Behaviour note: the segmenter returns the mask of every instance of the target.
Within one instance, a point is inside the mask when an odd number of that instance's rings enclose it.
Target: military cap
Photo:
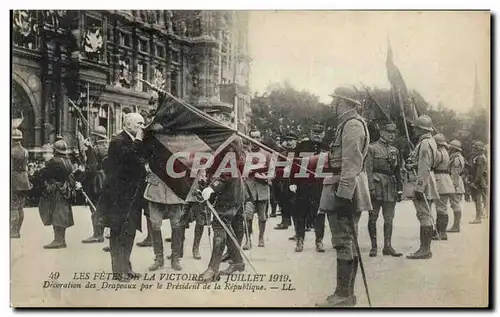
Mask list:
[[[280,138],[283,140],[298,140],[298,136],[294,133],[290,132],[286,133]]]
[[[460,151],[462,151],[462,146],[460,141],[455,139],[456,140],[452,140],[449,144],[450,147]]]
[[[422,115],[415,119],[415,121],[411,124],[415,127],[417,127],[427,131],[432,132],[433,131],[433,127],[432,120],[429,116],[425,115]]]
[[[383,131],[391,132],[395,132],[397,129],[396,125],[392,123],[388,123],[390,124],[386,124],[380,127],[382,128],[379,128]]]
[[[23,134],[19,129],[16,129],[12,130],[12,139],[15,140],[22,140],[23,138]]]
[[[355,105],[359,106],[362,104],[361,103],[358,99],[358,94],[356,90],[352,87],[344,86],[336,88],[334,92],[335,93],[333,93],[329,95],[333,98],[338,98],[346,100]]]
[[[324,126],[320,124],[316,124],[312,126],[311,131],[315,133],[320,133],[324,132]]]

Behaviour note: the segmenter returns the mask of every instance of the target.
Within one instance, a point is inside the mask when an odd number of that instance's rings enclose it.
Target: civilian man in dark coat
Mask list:
[[[137,113],[130,113],[125,116],[123,124],[125,130],[112,139],[109,146],[105,185],[97,209],[102,215],[102,221],[105,226],[110,228],[110,247],[113,274],[115,279],[126,282],[137,275],[132,270],[130,258],[136,231],[141,231],[141,204],[146,173],[143,155],[143,136],[144,118]]]

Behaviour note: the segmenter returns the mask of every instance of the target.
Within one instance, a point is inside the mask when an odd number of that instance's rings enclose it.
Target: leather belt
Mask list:
[[[434,174],[449,174],[451,173],[447,170],[434,170]]]
[[[389,176],[393,176],[393,173],[390,171],[378,169],[373,169],[373,173],[377,173],[384,174]]]

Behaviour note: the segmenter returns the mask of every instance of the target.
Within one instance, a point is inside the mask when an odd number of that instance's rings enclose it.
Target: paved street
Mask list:
[[[295,291],[284,291],[268,289],[260,292],[242,291],[237,292],[208,290],[186,290],[164,291],[66,289],[42,288],[44,281],[49,280],[50,272],[60,272],[59,282],[73,281],[74,272],[90,272],[93,276],[95,272],[110,271],[110,255],[100,250],[108,243],[84,245],[80,241],[88,236],[91,231],[89,212],[85,207],[74,207],[74,216],[76,225],[67,231],[68,248],[59,250],[44,250],[42,246],[52,241],[52,227],[43,227],[36,208],[26,209],[21,239],[11,241],[12,285],[12,303],[17,306],[42,306],[53,305],[76,306],[183,306],[190,307],[216,305],[227,306],[310,307],[332,293],[335,279],[335,253],[331,246],[328,229],[324,241],[327,252],[317,254],[314,249],[314,232],[306,233],[305,250],[301,253],[294,253],[294,243],[287,240],[292,234],[292,227],[287,231],[272,230],[281,218],[272,218],[268,224],[265,249],[255,247],[246,253],[261,274],[284,273],[289,274]],[[432,242],[433,256],[432,260],[410,261],[404,257],[393,258],[380,255],[375,258],[368,258],[370,244],[366,225],[368,216],[365,212],[360,222],[360,243],[373,305],[379,307],[401,307],[406,306],[435,307],[481,307],[487,305],[488,267],[488,224],[470,225],[474,212],[472,203],[464,203],[464,214],[462,220],[462,233],[450,234],[447,242]],[[412,202],[398,203],[393,240],[394,247],[405,255],[418,249],[419,243],[418,235],[419,229]],[[199,274],[206,269],[210,254],[210,248],[206,229],[201,244],[203,260],[194,260],[191,253],[194,225],[188,230],[182,272]],[[152,248],[133,247],[132,262],[135,271],[145,273],[153,258]],[[356,289],[359,306],[368,306],[361,275],[357,274]],[[383,221],[380,215],[378,224],[379,244],[382,245]],[[168,265],[158,273],[172,273],[172,269]],[[165,222],[164,234],[170,236],[169,223]],[[136,242],[141,241],[145,236],[145,232],[137,235]],[[166,253],[170,253],[169,243],[165,243]],[[248,265],[246,273],[253,273]],[[255,246],[258,239],[254,233]],[[221,269],[228,265],[222,264]]]

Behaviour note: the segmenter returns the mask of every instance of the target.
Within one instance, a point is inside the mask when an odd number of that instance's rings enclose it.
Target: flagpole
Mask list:
[[[182,100],[176,97],[170,93],[161,89],[157,87],[145,80],[139,78],[137,79],[145,83],[153,89],[158,91],[167,95],[171,98],[178,102],[193,112],[199,115],[208,121],[233,132],[242,138],[248,141],[257,145],[270,153],[277,154],[277,156],[285,160],[288,160],[288,158],[280,153],[244,134],[232,127],[226,125],[222,123],[193,106]],[[319,178],[320,176],[314,172],[306,168],[304,168],[300,165],[294,162],[292,164],[297,166],[301,169],[305,169],[309,173]]]
[[[90,124],[90,95],[89,97],[90,91],[89,84],[87,81],[87,120],[89,124],[88,123],[87,134],[88,132],[87,137],[90,137],[90,129],[91,131]]]

